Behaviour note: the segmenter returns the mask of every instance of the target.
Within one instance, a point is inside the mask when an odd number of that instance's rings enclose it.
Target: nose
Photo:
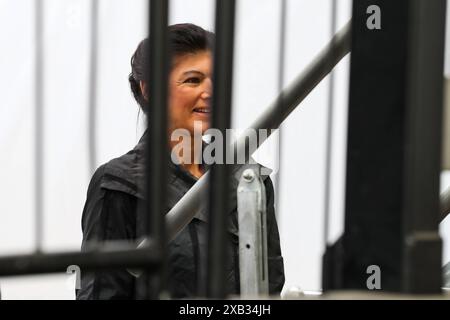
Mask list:
[[[201,98],[204,99],[208,100],[211,98],[212,92],[212,81],[208,78],[209,79],[205,79],[204,84],[202,89],[203,89],[202,93],[201,94]]]

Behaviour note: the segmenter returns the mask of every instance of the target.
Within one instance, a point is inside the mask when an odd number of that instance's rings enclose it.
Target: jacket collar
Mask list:
[[[145,184],[145,146],[149,131],[145,131],[135,148],[122,156],[114,159],[106,164],[103,178],[101,184],[102,188],[124,192],[143,200],[145,192],[144,188]],[[175,164],[169,159],[168,182],[168,209],[173,207],[183,196],[197,180],[180,166]],[[230,184],[230,210],[234,210],[237,206],[237,187],[243,171],[250,168],[261,173],[261,177],[264,182],[272,170],[252,161],[255,163],[249,163],[239,166],[232,166],[233,177]],[[205,203],[197,209],[195,217],[207,223],[208,219],[207,209]]]

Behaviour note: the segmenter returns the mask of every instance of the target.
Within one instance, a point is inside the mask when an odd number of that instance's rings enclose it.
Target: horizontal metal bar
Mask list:
[[[69,266],[76,265],[83,271],[89,270],[110,269],[133,268],[144,268],[152,270],[158,268],[160,253],[156,247],[152,242],[145,246],[137,248],[135,244],[130,242],[122,242],[113,241],[93,246],[88,251],[82,252],[46,253],[40,253],[0,257],[0,276],[16,276],[30,274],[36,274],[66,272]]]
[[[344,56],[350,52],[351,46],[351,21],[349,21],[346,26],[339,31],[328,44],[315,58],[297,78],[285,89],[280,94],[257,120],[253,124],[250,128],[255,130],[264,129],[276,129],[289,115],[327,75],[331,72],[334,67]],[[198,209],[205,205],[203,199],[207,198],[207,184],[209,177],[208,171],[194,185],[174,207],[169,212],[166,216],[166,220],[168,233],[168,241],[172,240],[192,219]],[[240,137],[233,146],[234,150],[234,154],[247,154],[244,150],[248,149],[248,155],[250,155],[255,151],[247,145],[245,137]],[[260,145],[266,140],[261,139],[257,144]],[[279,103],[280,95],[283,100],[283,104]],[[266,139],[273,133],[269,130]],[[235,171],[240,168],[236,165]]]

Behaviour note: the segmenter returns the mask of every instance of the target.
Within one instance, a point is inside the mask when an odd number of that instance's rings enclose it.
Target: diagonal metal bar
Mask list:
[[[440,221],[438,222],[442,222],[447,216],[450,212],[450,187],[440,194]]]
[[[329,43],[315,58],[297,78],[285,89],[279,94],[283,96],[283,104],[278,103],[279,97],[261,114],[250,128],[257,130],[261,129],[276,129],[308,95],[331,71],[340,60],[350,52],[351,44],[351,21],[349,21],[333,38]],[[207,171],[169,212],[166,216],[166,221],[169,241],[175,237],[192,219],[198,210],[204,205],[202,200],[207,194],[207,183],[209,176]],[[245,152],[247,146],[245,137],[239,139],[233,144],[234,154],[248,154]],[[259,146],[273,133],[269,130],[267,136],[257,142]],[[256,149],[247,149],[250,156]],[[234,170],[239,169],[236,166]]]

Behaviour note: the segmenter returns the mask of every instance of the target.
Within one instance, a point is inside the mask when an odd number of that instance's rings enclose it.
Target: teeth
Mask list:
[[[210,112],[210,110],[205,108],[199,108],[194,110],[195,112],[208,113]]]

